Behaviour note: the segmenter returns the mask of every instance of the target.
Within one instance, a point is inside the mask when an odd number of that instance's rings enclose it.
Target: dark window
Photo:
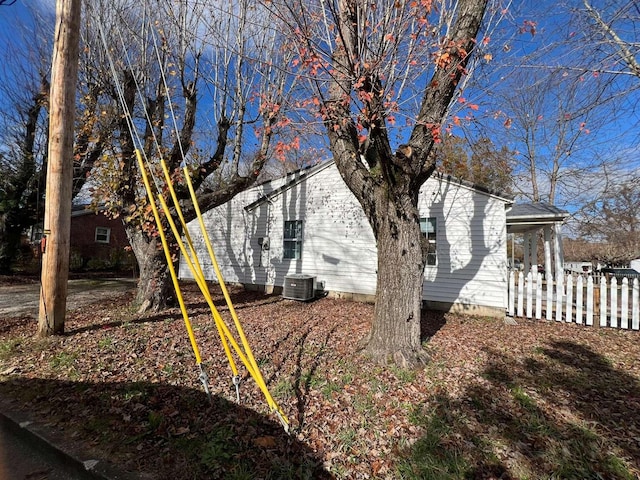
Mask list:
[[[421,231],[429,243],[427,257],[427,265],[436,265],[437,258],[436,249],[437,227],[437,222],[435,217],[431,217],[427,218],[420,218],[420,225]]]
[[[284,226],[284,259],[301,259],[302,235],[302,220],[295,220],[293,221],[285,221]]]
[[[110,228],[106,227],[96,227],[95,234],[95,242],[98,243],[107,243],[107,245],[110,241]]]

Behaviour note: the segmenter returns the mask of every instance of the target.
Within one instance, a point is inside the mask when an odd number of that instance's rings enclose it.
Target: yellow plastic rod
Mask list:
[[[226,301],[228,305],[239,335],[248,358],[255,373],[254,379],[265,395],[267,401],[271,408],[278,411],[283,418],[286,418],[272,397],[269,391],[258,367],[234,308],[219,268],[199,207],[187,167],[183,168],[186,181],[199,222],[200,227],[215,271]]]
[[[204,280],[203,276],[195,271],[196,267],[187,253],[185,246],[181,239],[173,218],[168,214],[169,209],[162,195],[157,197],[163,209],[166,213],[165,215],[168,221],[173,234],[189,268],[192,272],[201,291],[211,307],[213,304],[207,289],[203,288]],[[216,322],[218,332],[234,376],[238,376],[238,370],[234,361],[223,331],[217,321]]]
[[[180,307],[191,344],[198,366],[202,362],[200,354],[186,309],[173,264],[168,246],[166,237],[163,230],[158,210],[154,200],[152,191],[140,151],[136,148],[135,152],[147,194],[156,223],[167,262]]]
[[[256,370],[256,366],[249,361],[244,353],[240,348],[214,304],[210,293],[204,280],[204,277],[189,235],[185,235],[191,251],[196,262],[187,253],[183,243],[178,234],[176,226],[171,217],[167,215],[167,218],[187,264],[194,276],[198,285],[210,308],[220,335],[226,353],[234,375],[238,375],[238,371],[232,358],[226,341],[227,337],[232,344],[232,346],[254,380],[261,379],[261,374]],[[166,183],[169,189],[174,205],[182,222],[183,229],[188,232],[186,224],[180,208],[166,164],[162,158],[161,163]],[[270,395],[263,381],[255,381],[263,393],[269,400]],[[164,210],[169,211],[166,203],[162,197],[158,197],[161,204]],[[222,328],[224,332],[224,336],[220,331]]]
[[[181,223],[182,228],[189,247],[189,257],[197,268],[197,271],[204,281],[204,275],[196,252],[193,246],[193,243],[176,194],[171,177],[164,158],[161,158],[160,163],[164,176],[166,185],[168,186],[171,197]]]
[[[234,375],[238,375],[238,371],[232,358],[226,340],[228,338],[239,357],[253,378],[256,378],[255,370],[236,341],[216,308],[201,271],[198,276],[196,271],[197,267],[187,253],[184,244],[178,234],[176,225],[172,218],[167,215],[166,217],[173,232],[181,251],[185,257],[188,266],[194,275],[197,283],[211,310],[228,357]],[[168,207],[163,197],[159,196],[158,200],[165,211],[168,211]],[[194,251],[193,246],[190,250]]]
[[[211,260],[222,291],[228,306],[244,348],[255,370],[258,370],[257,363],[254,358],[247,340],[232,303],[222,275],[208,235],[191,181],[190,175],[186,166],[183,169],[185,177],[196,213],[204,240]]]
[[[186,183],[187,183],[203,237],[213,266],[225,299],[244,348],[254,369],[258,371],[258,367],[241,325],[239,321],[222,275],[208,235],[191,181],[188,169],[184,166],[184,172]]]

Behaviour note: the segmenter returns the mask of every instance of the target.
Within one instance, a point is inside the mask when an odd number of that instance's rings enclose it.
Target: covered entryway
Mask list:
[[[544,258],[543,268],[547,278],[555,278],[558,274],[562,274],[564,261],[563,255],[561,226],[570,213],[555,206],[540,202],[514,204],[506,213],[507,234],[512,234],[512,242],[515,242],[515,235],[523,235],[524,262],[524,272],[530,272],[531,268],[538,265],[538,240],[542,239]],[[513,247],[512,249],[512,266],[513,262]],[[537,268],[533,271],[537,272]]]

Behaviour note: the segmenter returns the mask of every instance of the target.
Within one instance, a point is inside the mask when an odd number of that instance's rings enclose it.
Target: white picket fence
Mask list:
[[[530,273],[526,275],[521,272],[511,272],[509,277],[508,314],[512,316],[570,322],[586,325],[640,330],[640,287],[638,278],[618,280],[615,276],[607,279],[604,275],[595,281],[593,276],[571,275],[560,276],[555,282],[551,279],[544,279],[541,273]]]

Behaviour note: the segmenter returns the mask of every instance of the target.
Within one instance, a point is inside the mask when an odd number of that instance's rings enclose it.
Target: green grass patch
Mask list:
[[[71,353],[62,351],[58,353],[51,358],[50,363],[51,367],[55,369],[58,368],[68,368],[72,367],[78,355],[77,353]]]
[[[234,440],[234,434],[230,428],[219,428],[211,433],[203,444],[200,454],[200,460],[203,466],[211,471],[215,471],[225,464],[231,461],[236,454],[241,450]]]
[[[398,380],[404,383],[410,383],[416,380],[417,373],[415,370],[400,368],[396,366],[392,366],[391,369],[392,373],[398,378]]]
[[[113,340],[111,336],[107,336],[98,340],[98,347],[101,349],[105,349],[110,348],[113,344]]]
[[[308,387],[314,389],[319,387],[323,384],[323,379],[319,375],[317,371],[310,369],[302,372],[300,379],[300,384]]]
[[[335,392],[339,392],[343,389],[342,385],[335,382],[327,382],[326,384],[321,387],[321,391],[326,400],[331,398],[333,393]]]
[[[352,449],[355,445],[358,437],[357,431],[351,427],[342,430],[338,433],[337,437],[340,443],[340,449],[345,452],[347,452]]]
[[[399,478],[405,480],[431,479],[436,480],[451,480],[464,478],[469,469],[469,465],[458,448],[448,441],[448,435],[453,431],[448,419],[436,413],[427,413],[417,406],[410,414],[409,418],[412,423],[424,427],[425,434],[407,449],[407,455],[399,459],[396,469]]]
[[[127,385],[123,395],[123,399],[126,403],[132,400],[143,401],[148,395],[147,387],[141,384],[133,383],[134,384]]]
[[[11,358],[16,352],[18,348],[21,344],[21,339],[8,339],[0,342],[0,360],[7,360]]]
[[[293,397],[295,394],[294,385],[289,377],[285,377],[280,379],[275,385],[272,393],[274,397],[282,400]]]
[[[520,406],[529,411],[535,410],[537,407],[536,402],[524,391],[522,387],[516,386],[510,389],[514,399]]]

